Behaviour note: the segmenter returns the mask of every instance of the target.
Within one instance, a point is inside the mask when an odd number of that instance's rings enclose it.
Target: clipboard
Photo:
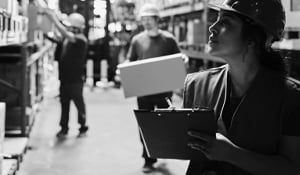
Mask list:
[[[187,135],[187,131],[194,130],[207,133],[211,135],[215,135],[217,129],[217,125],[214,114],[214,110],[202,109],[178,109],[176,110],[162,109],[152,111],[146,110],[134,110],[135,115],[138,123],[141,134],[143,138],[148,156],[152,158],[179,159],[185,160],[198,159],[202,159],[206,157],[199,151],[194,150],[187,146],[187,144],[192,138]]]

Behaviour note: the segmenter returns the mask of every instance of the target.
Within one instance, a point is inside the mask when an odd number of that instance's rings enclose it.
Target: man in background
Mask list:
[[[85,20],[83,16],[78,13],[74,13],[70,14],[65,24],[67,26],[62,25],[56,15],[53,11],[49,9],[45,9],[44,12],[50,20],[54,23],[56,27],[63,37],[62,47],[60,59],[58,62],[59,64],[60,95],[61,111],[61,117],[60,124],[61,130],[55,135],[59,138],[64,138],[68,134],[69,126],[68,127],[69,120],[70,102],[73,101],[78,111],[78,122],[80,126],[79,131],[79,137],[84,136],[88,130],[88,126],[86,124],[86,110],[83,95],[83,88],[85,77],[85,70],[86,54],[88,45],[87,40],[83,33],[85,24]]]
[[[163,31],[158,28],[159,16],[159,9],[155,5],[151,4],[146,4],[140,9],[139,16],[141,21],[144,28],[144,31],[140,33],[133,37],[130,46],[127,56],[127,59],[130,61],[142,60],[144,59],[167,55],[178,53],[180,52],[179,48],[175,39],[173,35],[167,31]],[[138,108],[143,109],[154,110],[154,108],[168,108],[168,104],[165,99],[166,97],[171,98],[172,96],[172,92],[166,92],[147,96],[138,97],[137,100]],[[143,147],[143,152],[142,156],[145,161],[143,168],[143,172],[148,173],[152,172],[155,169],[153,165],[158,160],[153,158],[148,157],[145,148],[142,138],[140,136]]]

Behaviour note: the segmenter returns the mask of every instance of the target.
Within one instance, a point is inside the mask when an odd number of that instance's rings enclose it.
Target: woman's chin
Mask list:
[[[207,53],[213,56],[218,56],[218,52],[215,50],[211,48],[209,48]]]

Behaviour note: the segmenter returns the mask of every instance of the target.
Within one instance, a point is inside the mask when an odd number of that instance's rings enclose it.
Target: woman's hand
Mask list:
[[[222,161],[226,161],[228,157],[232,152],[234,147],[237,147],[230,140],[223,135],[217,132],[215,137],[201,132],[194,131],[190,131],[189,130],[188,135],[194,138],[193,141],[188,143],[188,146],[195,150],[202,151],[208,159]]]

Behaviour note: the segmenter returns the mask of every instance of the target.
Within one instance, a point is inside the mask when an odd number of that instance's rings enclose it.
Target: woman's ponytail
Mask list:
[[[262,65],[271,69],[284,75],[288,74],[287,73],[287,65],[285,60],[280,54],[278,51],[275,51],[271,48],[267,49],[266,48],[262,49],[262,54],[260,60]]]

